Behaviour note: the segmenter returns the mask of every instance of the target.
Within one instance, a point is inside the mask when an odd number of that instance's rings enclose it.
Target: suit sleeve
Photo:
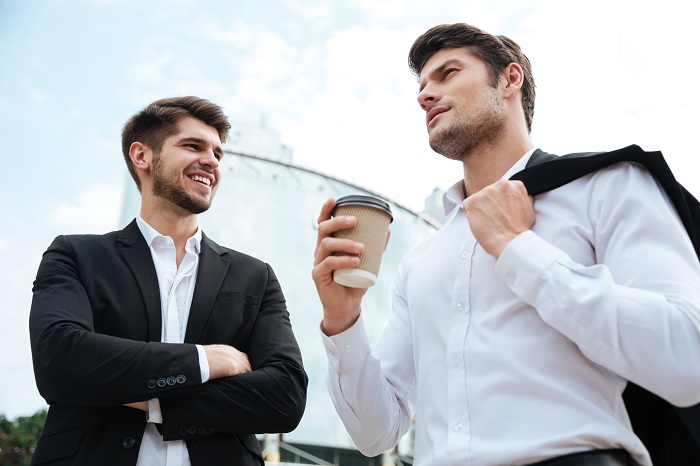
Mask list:
[[[111,326],[117,329],[123,327],[127,329],[109,334],[95,329],[108,326],[102,321],[108,321],[118,310],[113,308],[102,309],[99,326],[95,314],[94,297],[87,291],[84,282],[89,279],[93,285],[96,274],[94,270],[83,264],[87,260],[82,256],[91,255],[93,262],[102,262],[101,267],[109,267],[109,257],[97,257],[93,254],[77,255],[72,243],[79,242],[77,238],[60,236],[52,244],[42,258],[34,284],[29,323],[32,354],[36,380],[39,391],[49,404],[59,403],[63,404],[105,406],[148,400],[152,398],[200,392],[202,386],[196,346],[154,342],[138,341],[137,334],[147,327],[144,309],[129,315],[133,321]]]
[[[241,375],[213,380],[204,384],[201,392],[195,396],[161,399],[163,418],[162,432],[165,440],[188,439],[216,433],[244,433],[289,432],[297,426],[304,412],[308,379],[303,367],[300,350],[294,335],[280,284],[271,268],[265,264],[253,273],[262,274],[262,298],[256,310],[248,341],[244,348],[238,348],[247,353],[253,370]]]

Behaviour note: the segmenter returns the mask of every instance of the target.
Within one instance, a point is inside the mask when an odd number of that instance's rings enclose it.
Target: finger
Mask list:
[[[334,270],[354,268],[358,266],[360,261],[359,257],[355,256],[328,256],[322,261],[315,265],[315,266],[312,270],[312,276],[317,283],[328,281]]]
[[[518,192],[524,195],[528,195],[527,189],[522,181],[518,180],[510,180],[511,185],[514,186],[517,191]]]
[[[328,257],[332,256],[336,253],[342,253],[352,255],[360,255],[364,249],[364,244],[348,239],[330,237],[321,238],[316,249],[314,257],[314,265],[317,265]]]
[[[323,238],[333,236],[333,234],[341,230],[352,228],[357,225],[357,218],[353,216],[338,216],[322,222],[318,228],[318,233],[319,241]]]
[[[335,201],[333,198],[329,198],[323,205],[321,211],[317,220],[317,224],[320,225],[324,221],[330,219],[332,215],[331,215],[333,210],[335,206]]]

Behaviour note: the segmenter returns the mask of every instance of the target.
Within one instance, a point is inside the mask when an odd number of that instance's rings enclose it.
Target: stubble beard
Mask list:
[[[190,213],[196,215],[207,211],[210,207],[213,196],[207,199],[202,197],[195,196],[187,192],[176,184],[176,180],[180,178],[181,174],[174,170],[167,174],[157,154],[154,158],[153,169],[153,194],[164,199]]]
[[[429,139],[430,147],[436,152],[451,160],[463,161],[472,153],[493,143],[503,136],[505,125],[505,107],[501,101],[497,99],[495,92],[488,92],[484,97],[485,103],[482,107],[482,111],[475,115],[469,120],[457,112],[452,116],[453,121],[443,128],[436,127],[430,132]]]

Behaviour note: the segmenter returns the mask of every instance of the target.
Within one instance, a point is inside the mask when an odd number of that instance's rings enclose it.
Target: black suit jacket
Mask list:
[[[262,261],[223,247],[203,235],[197,279],[184,344],[161,343],[161,308],[157,278],[149,247],[134,221],[123,230],[103,235],[58,236],[43,256],[34,285],[29,329],[37,388],[50,406],[46,422],[31,464],[100,465],[135,465],[147,419],[144,412],[120,405],[159,397],[164,423],[159,426],[165,440],[185,439],[192,465],[262,465],[263,461],[255,433],[292,431],[299,423],[305,407],[307,380],[281,288],[271,268]],[[230,344],[248,355],[253,372],[202,383],[195,344]]]

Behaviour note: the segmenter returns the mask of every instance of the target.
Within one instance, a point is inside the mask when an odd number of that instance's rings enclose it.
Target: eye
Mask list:
[[[451,73],[458,71],[456,68],[449,68],[445,70],[443,74],[443,79],[447,78]]]

